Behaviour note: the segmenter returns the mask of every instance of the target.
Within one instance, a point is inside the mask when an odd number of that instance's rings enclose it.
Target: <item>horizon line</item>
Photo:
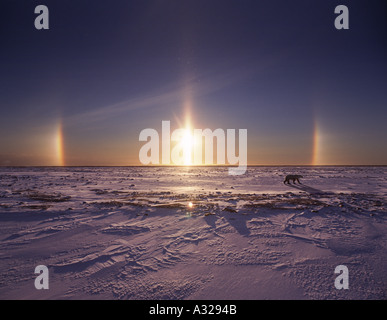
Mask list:
[[[220,165],[217,164],[213,165],[13,165],[0,165],[0,168],[27,168],[29,167],[34,168],[39,168],[48,167],[52,168],[81,167],[145,167],[175,167],[179,168],[200,167],[239,167],[236,165]],[[324,165],[302,164],[272,164],[274,165],[266,164],[254,164],[252,165],[247,165],[247,167],[386,167],[387,164],[328,164]]]

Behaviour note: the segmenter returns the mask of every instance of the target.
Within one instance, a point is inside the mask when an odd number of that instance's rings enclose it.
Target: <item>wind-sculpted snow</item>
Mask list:
[[[386,299],[387,279],[385,275],[387,264],[386,243],[387,219],[386,200],[387,180],[385,167],[249,167],[246,174],[241,176],[229,176],[225,167],[152,167],[48,168],[0,168],[0,298],[103,299]],[[36,290],[34,286],[34,267],[45,264],[50,270],[50,290]],[[345,265],[349,268],[350,290],[337,290],[334,286],[334,270],[337,265]],[[302,184],[284,185],[283,180],[287,174],[303,174]]]

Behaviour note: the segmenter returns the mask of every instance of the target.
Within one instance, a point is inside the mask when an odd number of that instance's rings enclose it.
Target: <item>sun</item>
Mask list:
[[[191,132],[191,130],[189,126],[188,125],[185,129],[185,132],[181,140],[182,150],[183,148],[184,160],[184,165],[188,165],[186,166],[192,165],[192,152],[194,145],[194,138]]]

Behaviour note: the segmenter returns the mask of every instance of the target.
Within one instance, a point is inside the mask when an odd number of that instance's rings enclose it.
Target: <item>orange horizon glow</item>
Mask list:
[[[134,158],[129,162],[124,161],[114,153],[91,153],[83,158],[76,159],[76,155],[71,154],[70,148],[66,157],[64,141],[65,140],[63,123],[61,119],[56,121],[54,127],[49,128],[40,139],[40,149],[36,146],[36,154],[31,154],[31,164],[23,163],[18,163],[15,165],[32,166],[39,165],[62,166],[144,166],[136,160],[137,149],[133,147]],[[352,166],[356,165],[363,166],[385,166],[385,163],[375,163],[344,161],[335,161],[336,157],[335,148],[330,146],[337,141],[337,137],[332,138],[329,131],[325,129],[323,123],[316,117],[314,120],[310,143],[305,150],[305,155],[309,154],[309,162],[306,157],[304,162],[287,162],[271,161],[272,159],[268,157],[261,162],[256,157],[250,156],[247,166]],[[179,123],[185,131],[182,135],[180,141],[176,142],[181,145],[182,156],[181,160],[181,164],[155,164],[154,166],[186,167],[217,166],[231,167],[233,165],[216,163],[210,164],[206,164],[196,158],[196,154],[199,144],[196,136],[194,134],[194,125],[189,103],[186,103],[187,110],[183,119],[180,118]],[[273,155],[274,160],[282,159],[279,155]],[[257,146],[250,143],[249,148],[254,150]],[[217,149],[214,147],[214,155],[217,159]],[[110,157],[115,158],[111,161],[107,161]],[[9,161],[6,165],[10,165]]]

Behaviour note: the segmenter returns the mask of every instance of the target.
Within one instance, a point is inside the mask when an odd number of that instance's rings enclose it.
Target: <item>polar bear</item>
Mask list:
[[[303,176],[301,175],[287,175],[283,183],[285,184],[286,183],[290,184],[290,180],[294,181],[293,182],[294,185],[296,181],[300,184],[302,183],[299,180],[299,178],[303,178]]]

